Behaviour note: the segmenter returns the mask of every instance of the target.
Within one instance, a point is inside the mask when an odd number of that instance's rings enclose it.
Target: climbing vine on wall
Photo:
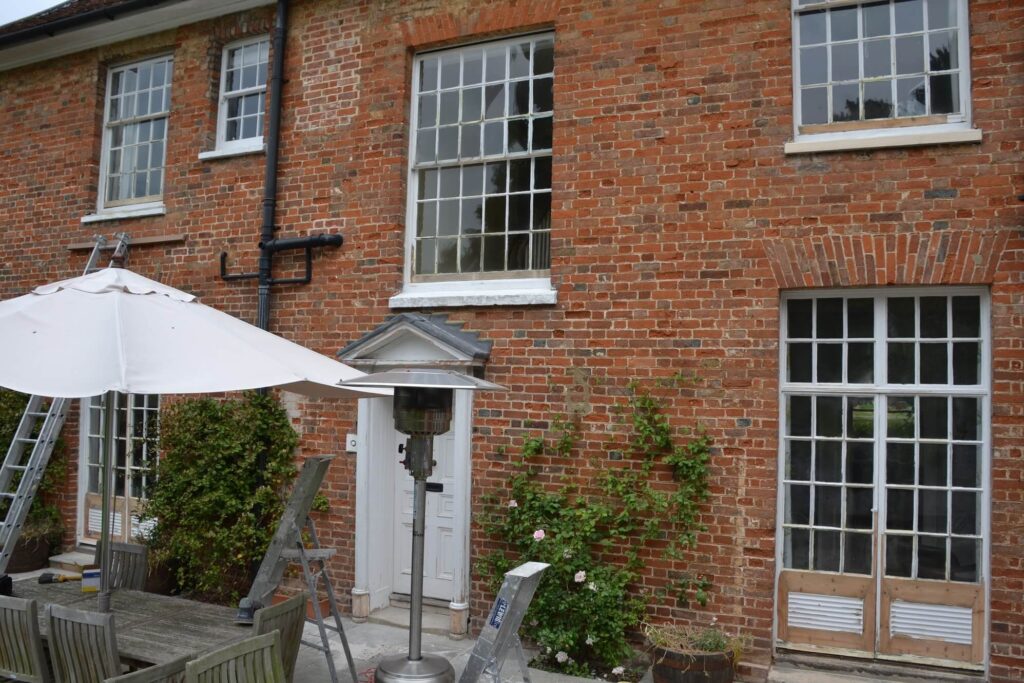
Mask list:
[[[540,647],[539,663],[573,675],[592,675],[597,671],[613,671],[633,653],[626,636],[639,625],[650,603],[663,600],[707,602],[708,578],[680,572],[662,590],[651,590],[638,585],[645,562],[657,556],[683,561],[703,527],[700,520],[701,507],[708,497],[708,466],[713,440],[699,428],[680,430],[670,425],[660,398],[636,382],[629,386],[623,404],[616,408],[617,427],[604,452],[623,454],[619,462],[596,458],[581,460],[579,444],[584,437],[579,419],[554,421],[547,433],[526,438],[513,465],[507,497],[487,496],[483,528],[501,547],[484,555],[478,568],[496,591],[505,572],[526,560],[549,563],[521,631]],[[596,475],[591,482],[581,482],[571,475],[552,476],[551,471],[572,471],[587,463]],[[675,386],[687,380],[680,377],[661,383]],[[545,467],[542,460],[558,464],[556,469]]]

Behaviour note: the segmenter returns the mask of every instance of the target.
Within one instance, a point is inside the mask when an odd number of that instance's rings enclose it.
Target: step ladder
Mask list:
[[[4,575],[30,508],[33,503],[71,403],[71,399],[31,396],[0,467],[0,553],[0,575]],[[95,271],[102,251],[107,248],[107,238],[98,235],[83,274]],[[128,244],[128,237],[124,232],[115,236],[116,241],[112,263],[124,258]]]
[[[309,515],[315,497],[334,456],[314,456],[305,459],[275,533],[260,565],[248,595],[240,602],[238,622],[251,624],[254,611],[269,604],[289,564],[301,564],[313,605],[314,619],[306,621],[317,624],[321,643],[301,642],[324,653],[329,670],[331,683],[339,683],[326,631],[331,630],[339,635],[346,657],[353,683],[358,683],[357,673],[346,636],[343,629],[334,589],[327,571],[327,561],[336,553],[335,549],[325,549],[320,546],[313,521]],[[325,623],[318,599],[318,589],[322,583],[328,598],[329,614],[333,617],[334,625]],[[310,541],[308,548],[303,538],[304,528]]]

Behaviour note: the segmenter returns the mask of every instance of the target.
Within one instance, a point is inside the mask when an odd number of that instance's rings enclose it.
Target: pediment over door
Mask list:
[[[366,372],[374,372],[396,367],[439,367],[453,369],[479,376],[489,357],[492,344],[488,341],[482,341],[477,334],[463,330],[462,324],[449,322],[445,315],[426,315],[415,313],[403,313],[394,316],[372,331],[342,348],[337,355],[340,361]]]

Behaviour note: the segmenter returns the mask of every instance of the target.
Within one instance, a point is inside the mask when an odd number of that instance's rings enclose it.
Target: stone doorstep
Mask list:
[[[49,560],[49,566],[54,569],[60,569],[68,572],[81,573],[83,568],[94,563],[94,552],[73,551],[51,556]]]
[[[442,636],[449,636],[450,619],[447,609],[431,605],[424,605],[422,627],[422,632]],[[397,627],[408,630],[410,617],[409,608],[393,605],[388,607],[373,611],[367,618],[367,623],[372,623]]]
[[[887,683],[984,683],[984,674],[977,672],[927,667],[848,657],[833,657],[780,652],[768,673],[767,683],[877,683],[881,681]]]

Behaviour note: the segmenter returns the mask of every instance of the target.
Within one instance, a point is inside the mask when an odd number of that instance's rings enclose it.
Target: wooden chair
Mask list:
[[[173,661],[158,665],[144,668],[137,671],[112,678],[108,678],[104,683],[185,683],[187,657],[182,657]]]
[[[186,664],[186,683],[285,683],[284,670],[280,652],[280,632],[275,632],[253,637],[212,652]]]
[[[120,675],[121,671],[115,636],[113,615],[77,610],[57,605],[51,605],[46,609],[49,628],[49,651],[55,677],[58,683],[103,683],[106,679]]]
[[[36,601],[10,597],[0,596],[0,678],[5,677],[17,681],[29,683],[50,683],[51,679],[47,666],[40,634]]]
[[[259,609],[255,614],[254,623],[254,631],[258,636],[278,630],[281,635],[281,651],[286,681],[293,681],[294,671],[306,618],[306,606],[309,593],[303,592],[278,604]]]
[[[111,589],[122,588],[134,590],[144,590],[148,569],[148,549],[146,545],[112,542]],[[97,565],[101,564],[102,552],[102,542],[97,544],[95,561]]]

